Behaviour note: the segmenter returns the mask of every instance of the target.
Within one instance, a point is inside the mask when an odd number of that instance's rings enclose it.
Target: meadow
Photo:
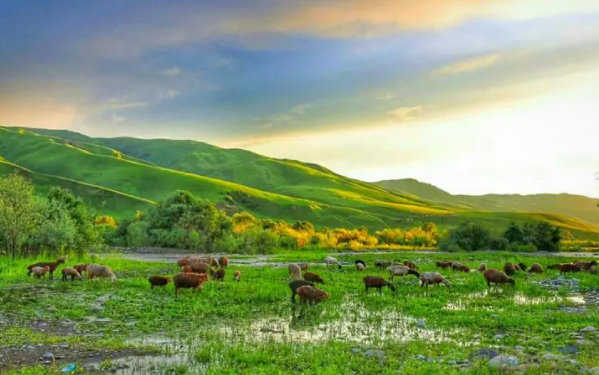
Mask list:
[[[599,276],[585,273],[569,274],[561,278],[556,270],[547,270],[541,275],[515,274],[516,286],[488,289],[481,274],[436,269],[434,262],[443,259],[457,260],[474,267],[484,261],[491,268],[500,268],[505,261],[540,262],[543,266],[575,259],[506,253],[450,254],[405,252],[338,254],[337,258],[347,264],[342,270],[324,268],[323,261],[326,251],[301,253],[284,253],[260,258],[258,264],[248,257],[231,257],[224,283],[208,282],[201,292],[182,291],[180,297],[175,297],[173,285],[151,290],[147,278],[153,275],[174,275],[177,271],[174,262],[154,262],[130,260],[119,254],[68,260],[67,265],[93,260],[112,267],[118,279],[115,285],[106,280],[66,282],[34,279],[26,276],[26,266],[39,259],[12,260],[0,257],[0,372],[4,374],[58,374],[68,363],[77,363],[76,373],[157,374],[423,374],[438,373],[499,374],[484,355],[495,352],[513,356],[519,363],[512,368],[526,374],[579,373],[598,366],[599,334],[587,326],[599,327]],[[374,290],[364,293],[362,277],[366,275],[388,276],[387,271],[373,267],[374,259],[411,260],[419,264],[420,272],[438,270],[451,281],[454,287],[420,288],[414,275],[396,279],[397,291],[384,290],[381,296]],[[291,304],[287,263],[307,260],[310,270],[326,279],[322,289],[330,294],[330,298],[315,306]],[[355,259],[364,259],[370,266],[363,272],[358,272],[353,265]],[[37,359],[49,351],[55,356],[56,363],[43,364]],[[233,282],[233,270],[241,270],[242,278],[239,283]]]

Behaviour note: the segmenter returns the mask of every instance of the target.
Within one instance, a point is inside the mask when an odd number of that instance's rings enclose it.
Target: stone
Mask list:
[[[369,350],[364,353],[367,357],[376,358],[382,360],[386,359],[386,355],[384,351],[376,349],[373,349]]]
[[[499,355],[489,360],[489,366],[493,368],[500,369],[501,369],[518,366],[519,365],[519,361],[517,357],[510,355]]]
[[[591,332],[595,332],[596,330],[597,329],[593,326],[588,326],[580,330],[580,332],[587,333]]]
[[[427,357],[421,354],[418,354],[416,357],[416,359],[423,361],[426,361]]]
[[[557,349],[564,354],[574,354],[579,352],[579,350],[578,346],[568,345],[570,346],[561,347]]]
[[[599,367],[593,367],[588,370],[588,373],[594,375],[599,375]]]
[[[422,320],[418,320],[417,325],[420,328],[424,328],[426,325],[426,323]]]
[[[487,348],[483,348],[471,353],[470,358],[471,360],[486,359],[491,359],[499,355],[499,354],[500,353],[493,349]]]
[[[592,342],[587,340],[577,340],[575,344],[583,346],[592,345]]]
[[[497,334],[493,337],[497,340],[501,340],[505,338],[507,336],[503,334]]]
[[[355,347],[351,349],[351,353],[353,354],[357,354],[362,352],[362,350],[360,348],[356,347]]]
[[[514,347],[515,351],[520,352],[524,351],[526,349],[522,346],[518,345]]]

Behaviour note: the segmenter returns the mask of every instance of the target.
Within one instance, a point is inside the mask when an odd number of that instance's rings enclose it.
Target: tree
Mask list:
[[[22,243],[28,239],[35,231],[39,223],[39,218],[36,201],[34,197],[34,187],[30,182],[18,174],[14,173],[0,178],[0,231],[7,249],[7,253],[14,258],[21,255],[20,252]]]
[[[469,221],[461,223],[458,227],[449,231],[449,235],[442,248],[450,248],[456,246],[461,249],[466,251],[489,250],[491,243],[491,236],[489,230],[481,224]]]
[[[541,250],[554,252],[560,250],[561,236],[561,232],[559,228],[552,225],[546,222],[538,222],[535,227],[533,244],[535,245],[537,249]]]
[[[506,230],[503,234],[503,238],[507,239],[508,240],[510,244],[520,244],[524,243],[524,235],[523,231],[520,227],[516,222],[511,222],[507,229]]]

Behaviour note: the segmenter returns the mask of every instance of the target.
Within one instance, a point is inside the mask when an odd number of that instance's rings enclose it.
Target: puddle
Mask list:
[[[584,295],[578,293],[574,293],[568,296],[561,297],[556,294],[552,296],[536,297],[531,297],[519,292],[518,292],[513,295],[513,304],[525,306],[538,305],[548,303],[558,303],[562,302],[582,306],[586,305],[587,301]],[[504,297],[507,299],[508,297],[501,294],[496,295],[488,290],[481,292],[471,293],[468,295],[448,303],[444,308],[444,310],[455,311],[472,310],[485,311],[497,311],[498,309],[493,306],[482,306],[479,304],[473,304],[474,301],[486,298]]]

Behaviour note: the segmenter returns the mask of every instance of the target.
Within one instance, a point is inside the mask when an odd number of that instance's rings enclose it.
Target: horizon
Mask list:
[[[309,2],[259,0],[249,6],[240,0],[208,4],[185,1],[170,4],[153,0],[138,4],[126,4],[110,1],[95,4],[67,1],[48,3],[25,1],[0,4],[5,16],[0,35],[0,125],[5,126],[70,130],[94,137],[126,137],[192,140],[227,148],[241,148],[268,156],[320,164],[342,175],[368,182],[409,178],[432,184],[452,194],[575,194],[596,198],[599,150],[594,143],[599,137],[599,65],[599,1],[586,0],[490,0],[485,2],[440,0],[430,3],[385,0],[374,5],[364,0]]]

